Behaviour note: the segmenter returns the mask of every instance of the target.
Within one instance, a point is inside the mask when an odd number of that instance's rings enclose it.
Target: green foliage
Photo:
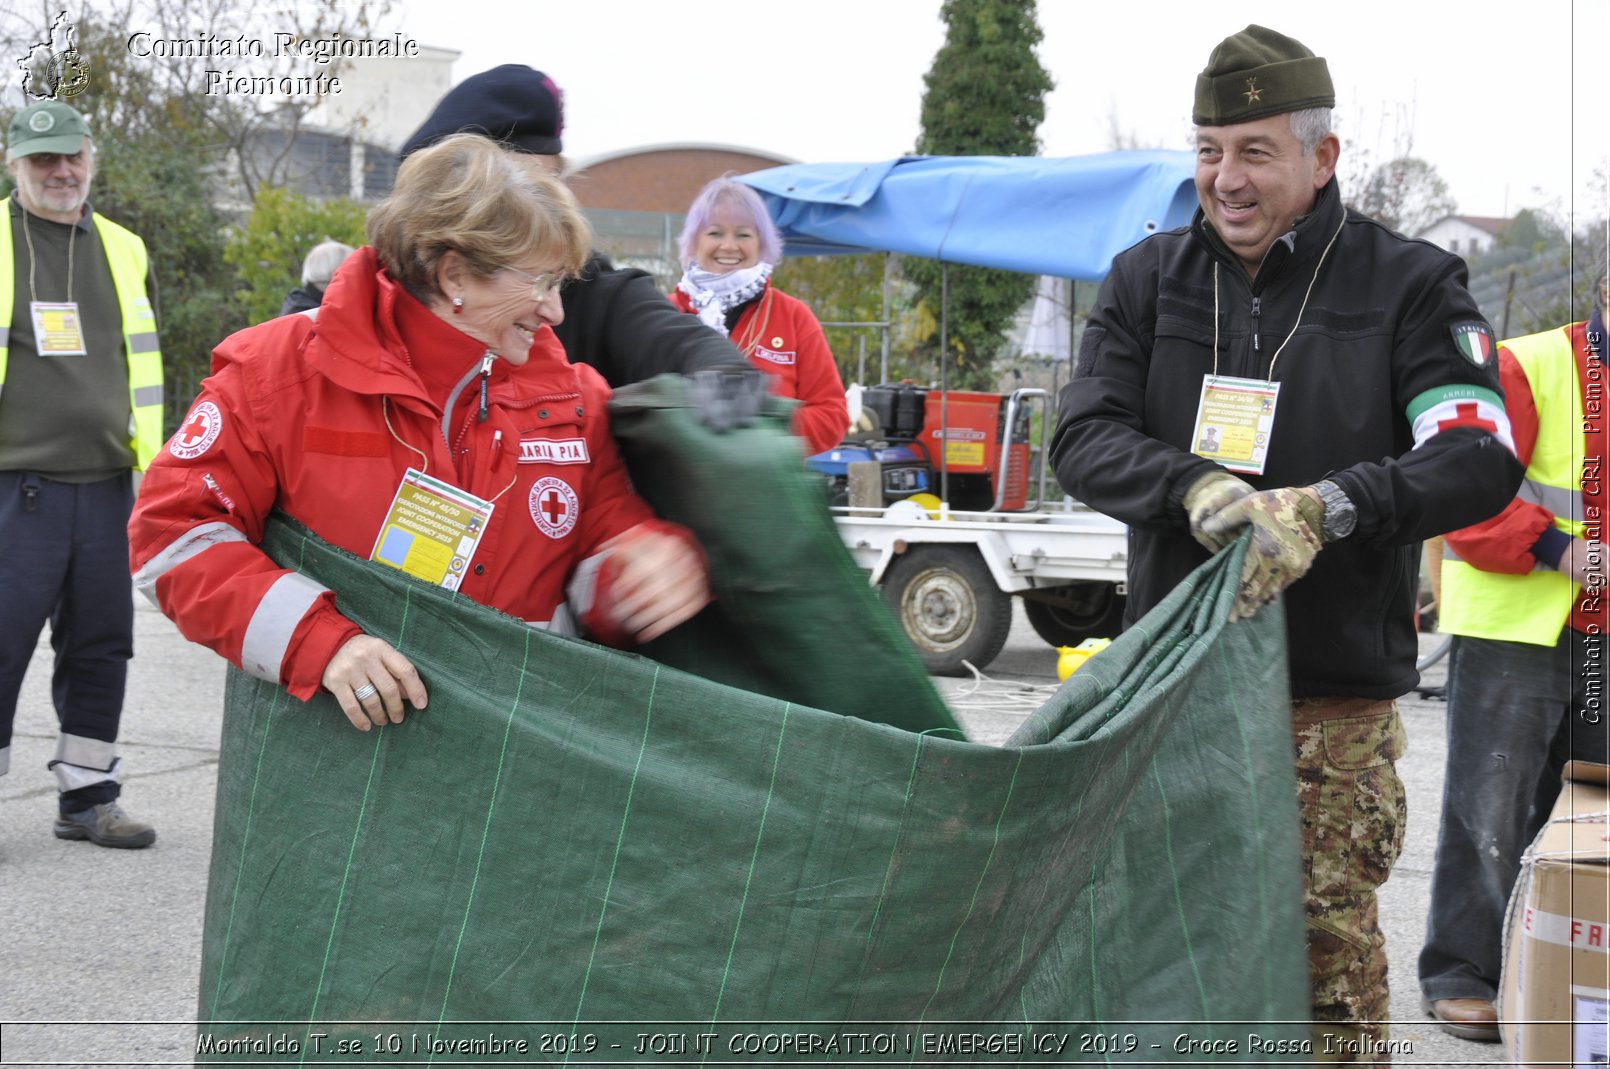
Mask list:
[[[1494,244],[1502,248],[1538,253],[1552,247],[1566,244],[1565,232],[1558,223],[1544,215],[1527,208],[1518,212],[1509,225],[1496,235]]]
[[[244,227],[232,234],[223,254],[236,273],[241,287],[233,296],[249,322],[257,323],[277,315],[287,293],[300,284],[302,264],[307,251],[324,240],[336,240],[355,247],[365,244],[365,206],[347,197],[318,201],[280,187],[261,186],[254,198],[252,210]]]
[[[875,383],[881,379],[882,332],[876,327],[833,327],[830,323],[881,323],[884,314],[883,287],[887,257],[880,253],[789,259],[779,265],[774,277],[779,288],[805,302],[823,325],[828,344],[834,353],[843,382]],[[890,360],[888,377],[894,381],[916,374],[902,354],[908,352],[918,326],[910,300],[909,287],[894,278],[890,288]],[[864,350],[864,372],[859,359]]]
[[[941,319],[947,344],[945,380],[952,389],[993,391],[996,387],[995,359],[1006,346],[1005,334],[1020,307],[1034,294],[1035,277],[1005,270],[945,264],[921,258],[902,258],[901,269],[921,295],[928,330],[915,336],[918,360],[936,363],[940,357]],[[948,280],[942,276],[948,266]]]
[[[213,206],[205,181],[191,161],[147,140],[128,140],[120,131],[101,134],[103,148],[95,184],[97,210],[139,234],[147,244],[158,289],[159,327],[167,379],[168,429],[175,429],[210,368],[212,348],[225,336],[246,325],[230,299],[236,282],[221,252],[226,220]]]
[[[1043,36],[1038,25],[1035,0],[945,0],[940,13],[947,26],[946,39],[924,79],[925,92],[921,113],[922,132],[915,149],[922,154],[1034,155],[1039,151],[1038,128],[1044,117],[1044,95],[1054,84],[1034,53]]]
[[[1042,38],[1034,0],[945,0],[941,12],[947,26],[946,39],[925,78],[921,133],[915,151],[932,155],[1035,155],[1039,149],[1037,130],[1044,117],[1044,94],[1054,86],[1034,51]],[[959,388],[993,389],[993,360],[1005,343],[1004,332],[1018,309],[1033,293],[1033,277],[994,269],[951,266],[948,273],[948,304],[949,381]],[[941,307],[941,263],[906,258],[901,271],[913,284],[929,315],[937,322]],[[938,356],[938,338],[936,334],[917,338],[924,356]]]

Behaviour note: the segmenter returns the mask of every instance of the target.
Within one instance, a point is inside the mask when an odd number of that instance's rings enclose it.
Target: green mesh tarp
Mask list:
[[[764,417],[753,426],[716,434],[703,427],[689,405],[687,379],[668,375],[618,391],[611,403],[613,431],[628,461],[635,487],[657,512],[692,527],[712,561],[713,606],[692,624],[669,633],[642,651],[663,663],[741,688],[911,730],[961,734],[949,710],[937,694],[908,640],[843,546],[826,504],[826,488],[805,470],[799,439],[786,432],[793,403],[770,398]]]
[[[276,518],[264,548],[336,590],[342,611],[413,658],[430,690],[431,706],[400,725],[359,734],[326,696],[303,705],[275,686],[233,673],[228,687],[200,990],[197,1061],[520,1064],[906,1064],[1276,1060],[1305,1039],[1306,986],[1282,626],[1278,612],[1226,625],[1238,553],[1210,564],[1069,681],[1002,749],[903,728],[707,680],[652,660],[550,635],[341,553]],[[797,686],[876,673],[882,665],[822,631],[784,650]],[[844,634],[859,635],[879,604],[845,593]],[[835,576],[829,545],[792,563]],[[755,541],[770,538],[764,509],[740,519]]]

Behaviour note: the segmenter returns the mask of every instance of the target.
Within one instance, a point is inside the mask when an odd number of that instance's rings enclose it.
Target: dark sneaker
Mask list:
[[[156,831],[147,824],[133,820],[124,813],[116,801],[101,804],[77,813],[58,815],[53,831],[57,838],[65,840],[88,840],[97,845],[112,848],[135,849],[147,847],[156,841]]]

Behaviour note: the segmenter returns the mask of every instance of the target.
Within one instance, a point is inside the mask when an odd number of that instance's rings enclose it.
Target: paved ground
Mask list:
[[[150,850],[121,852],[53,839],[54,784],[44,766],[53,753],[55,727],[48,700],[49,646],[43,640],[24,692],[9,774],[0,783],[0,1065],[183,1064],[190,1060],[204,898],[216,777],[223,669],[212,653],[186,643],[168,622],[142,601],[136,615],[137,638],[122,748],[130,773],[125,793],[129,808],[158,827],[160,841]],[[1419,1013],[1413,965],[1423,928],[1441,777],[1442,704],[1413,697],[1402,703],[1412,745],[1401,767],[1409,791],[1411,823],[1407,849],[1382,897],[1392,963],[1394,1037],[1412,1042],[1413,1052],[1399,1064],[1458,1065],[1503,1061],[1499,1046],[1461,1042],[1431,1027]],[[1054,654],[1035,637],[1020,616],[1007,648],[982,681],[945,680],[940,683],[975,739],[998,742],[1055,686]],[[1440,682],[1442,665],[1428,673],[1428,682]]]

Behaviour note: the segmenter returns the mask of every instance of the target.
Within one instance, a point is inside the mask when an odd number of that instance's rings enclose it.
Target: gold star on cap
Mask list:
[[[1246,79],[1247,89],[1245,93],[1246,98],[1249,105],[1261,100],[1261,96],[1262,90],[1257,86],[1255,77],[1250,77]]]

